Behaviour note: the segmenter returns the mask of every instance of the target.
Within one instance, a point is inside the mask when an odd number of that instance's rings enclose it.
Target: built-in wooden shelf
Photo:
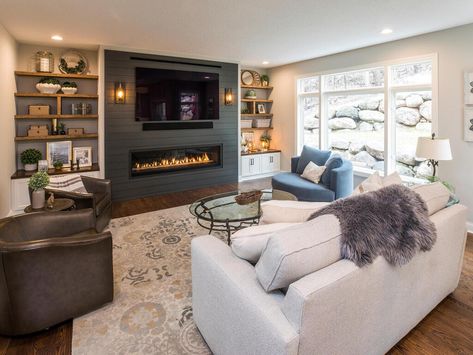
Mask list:
[[[265,151],[259,151],[261,150],[249,152],[241,152],[242,157],[243,156],[246,155],[252,155],[265,154],[281,152],[281,150],[275,149],[269,149]]]
[[[15,75],[20,76],[44,77],[55,77],[59,78],[80,79],[85,79],[96,80],[98,79],[98,75],[88,74],[87,75],[81,74],[73,74],[53,73],[37,72],[19,71],[15,71]]]
[[[261,114],[255,113],[257,114],[241,114],[241,117],[248,117],[255,118],[253,117],[265,118],[269,118],[273,117],[273,114],[269,113],[271,114]]]
[[[54,94],[34,93],[15,93],[16,98],[17,97],[48,97],[59,98],[57,97],[66,98],[76,98],[93,99],[97,99],[99,95],[89,94]]]
[[[86,115],[71,115],[60,114],[56,115],[15,115],[15,119],[55,119],[53,118],[62,119],[97,119],[99,115],[90,115],[92,114]]]
[[[71,170],[70,168],[64,168],[60,170],[53,169],[49,169],[48,171],[48,175],[58,175],[76,173],[81,173],[88,172],[99,171],[99,167],[98,163],[94,163],[92,166],[88,167],[81,167],[78,169]],[[17,179],[28,178],[32,176],[36,171],[31,171],[26,172],[25,170],[17,170],[11,177],[11,179]]]
[[[47,141],[66,140],[87,139],[93,139],[98,138],[98,134],[94,133],[93,134],[73,135],[52,135],[37,137],[23,136],[19,136],[15,137],[15,141]]]
[[[273,103],[273,100],[265,99],[241,99],[242,102],[254,102],[269,103]]]
[[[274,128],[272,127],[269,127],[265,128],[241,128],[242,131],[246,131],[259,130],[271,130]]]
[[[241,88],[244,89],[260,89],[271,90],[274,88],[271,86],[262,86],[246,85],[241,85]]]

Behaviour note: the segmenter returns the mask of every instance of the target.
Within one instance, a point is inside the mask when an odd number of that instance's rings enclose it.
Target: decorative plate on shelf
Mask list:
[[[61,56],[59,65],[58,67],[61,72],[65,74],[86,74],[88,67],[88,62],[86,57],[79,52],[74,50],[67,51]]]

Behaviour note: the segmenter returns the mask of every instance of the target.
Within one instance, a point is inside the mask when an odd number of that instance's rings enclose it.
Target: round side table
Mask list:
[[[75,204],[74,200],[66,198],[56,198],[55,200],[52,208],[49,208],[46,206],[40,209],[33,209],[31,205],[27,206],[24,210],[25,213],[38,212],[42,211],[49,212],[53,212],[69,210],[74,208]]]

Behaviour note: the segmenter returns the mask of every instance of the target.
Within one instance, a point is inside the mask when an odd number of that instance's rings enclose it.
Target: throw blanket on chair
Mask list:
[[[352,261],[359,267],[372,263],[378,255],[382,255],[390,264],[399,266],[407,263],[411,260],[418,250],[427,251],[431,249],[436,240],[436,230],[433,222],[429,219],[427,207],[419,195],[410,189],[401,185],[392,185],[375,191],[343,199],[339,199],[311,215],[309,220],[322,215],[331,214],[335,215],[339,220],[342,234],[341,239],[341,257]]]

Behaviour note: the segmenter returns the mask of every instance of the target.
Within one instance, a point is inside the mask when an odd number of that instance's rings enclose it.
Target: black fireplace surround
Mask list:
[[[130,150],[130,176],[134,177],[155,174],[159,174],[192,169],[201,169],[213,167],[222,167],[222,145],[201,145],[197,146],[193,146],[156,148],[143,150]]]

